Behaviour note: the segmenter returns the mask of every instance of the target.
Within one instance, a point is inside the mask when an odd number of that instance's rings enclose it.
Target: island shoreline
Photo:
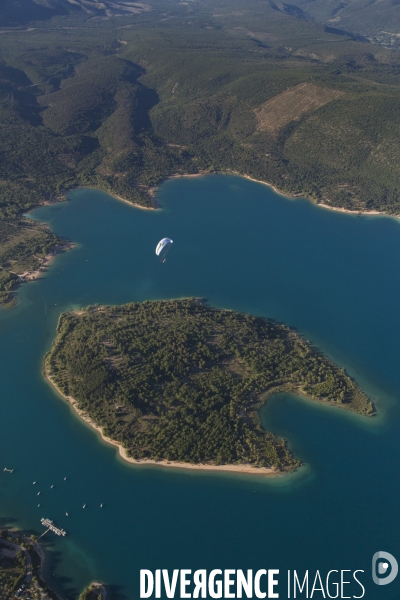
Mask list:
[[[96,424],[87,413],[78,407],[77,401],[70,396],[65,396],[61,391],[48,371],[47,366],[43,366],[43,375],[45,379],[56,391],[61,397],[87,425],[96,430],[100,435],[104,442],[118,448],[119,457],[130,464],[136,466],[154,466],[159,467],[203,471],[211,471],[225,473],[238,473],[269,477],[276,477],[284,474],[271,467],[258,467],[245,464],[241,465],[223,465],[195,464],[178,462],[163,460],[158,461],[149,459],[134,459],[127,454],[127,450],[119,443],[103,433],[103,428]]]

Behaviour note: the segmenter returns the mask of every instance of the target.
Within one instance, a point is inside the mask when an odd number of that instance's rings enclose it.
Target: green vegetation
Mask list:
[[[34,536],[29,537],[17,531],[2,529],[0,533],[0,600],[14,600],[17,596],[23,600],[61,600],[59,595],[47,585],[41,574],[43,551],[37,543]],[[101,600],[107,589],[101,583],[95,582],[79,595],[80,600]],[[15,592],[23,586],[22,591],[16,596]]]
[[[33,221],[18,219],[12,220],[0,221],[0,302],[5,307],[12,304],[11,293],[16,284],[20,279],[19,275],[34,271],[40,268],[44,258],[54,247],[58,240],[56,236],[52,234],[48,227],[44,225]]]
[[[37,600],[45,600],[49,598],[53,600],[60,600],[55,592],[49,588],[40,576],[41,560],[36,550],[33,536],[29,538],[19,532],[4,530],[0,530],[0,600],[10,600],[18,597],[23,599],[30,598]],[[15,594],[22,586],[22,592]]]
[[[263,319],[230,311],[213,309],[194,299],[129,304],[118,307],[90,307],[78,313],[65,313],[60,317],[55,342],[45,361],[46,371],[65,396],[74,398],[81,409],[103,428],[104,433],[123,445],[131,457],[196,463],[227,464],[249,463],[256,466],[273,466],[280,470],[291,470],[300,463],[291,455],[283,441],[261,427],[258,416],[259,409],[270,393],[285,390],[303,393],[316,400],[331,403],[365,415],[373,414],[372,404],[348,376],[291,329]]]
[[[8,544],[4,538],[0,540],[0,599],[3,600],[14,598],[14,593],[23,582],[26,572],[26,561],[24,553],[20,551],[15,553],[7,550]]]
[[[79,597],[79,600],[102,600],[103,596],[102,591],[103,587],[102,584],[98,583],[93,583],[85,589],[81,594]]]
[[[388,47],[400,49],[400,39],[398,35],[398,25],[400,14],[400,9],[398,4],[389,0],[349,0],[344,3],[340,0],[334,0],[327,2],[316,2],[312,0],[293,0],[293,4],[276,3],[277,9],[300,18],[308,18],[325,24],[328,29],[344,34],[349,31],[359,37],[364,35],[364,39],[380,43]]]
[[[47,3],[24,0],[17,4],[7,0],[0,12],[0,233],[0,302],[7,300],[17,274],[32,266],[56,240],[47,229],[35,223],[28,223],[21,215],[47,200],[65,198],[65,191],[75,186],[95,186],[148,208],[157,204],[148,190],[173,173],[236,172],[272,183],[285,193],[306,196],[314,201],[355,210],[376,210],[400,215],[400,57],[398,53],[302,18],[301,7],[258,0],[201,0],[186,3],[175,0],[150,0],[136,10],[119,1],[98,3],[52,1]]]

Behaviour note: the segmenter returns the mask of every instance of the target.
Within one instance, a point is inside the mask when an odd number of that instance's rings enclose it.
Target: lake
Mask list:
[[[76,248],[57,257],[43,278],[20,287],[17,307],[0,315],[1,398],[0,475],[0,526],[7,524],[41,533],[40,517],[48,517],[69,533],[61,540],[50,534],[43,539],[48,552],[46,570],[49,583],[68,598],[77,598],[84,585],[97,578],[109,585],[113,600],[139,598],[139,568],[238,569],[295,569],[299,570],[364,569],[365,597],[371,600],[393,600],[400,595],[400,578],[389,586],[374,586],[370,574],[372,554],[382,549],[400,558],[400,479],[397,472],[400,456],[400,367],[400,222],[392,218],[350,215],[319,208],[304,199],[287,200],[266,186],[239,177],[215,175],[169,180],[160,187],[158,198],[162,210],[139,210],[96,190],[79,189],[69,193],[69,201],[36,209],[33,218],[49,223],[55,234],[78,243]],[[129,466],[84,423],[41,377],[42,358],[51,345],[60,312],[94,303],[107,304],[189,296],[200,296],[212,305],[268,317],[292,326],[348,371],[374,401],[379,413],[372,420],[282,394],[272,398],[260,413],[265,426],[287,439],[294,453],[305,462],[295,474],[275,478]],[[167,236],[175,240],[164,265],[154,254],[157,241]],[[15,468],[13,475],[2,471],[4,467]],[[279,597],[285,597],[284,577]]]

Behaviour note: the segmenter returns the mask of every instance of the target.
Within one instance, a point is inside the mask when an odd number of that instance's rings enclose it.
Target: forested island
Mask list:
[[[56,338],[50,351],[45,358],[45,373],[67,399],[109,438],[123,447],[127,456],[134,460],[170,461],[195,465],[244,465],[290,472],[301,464],[288,450],[285,442],[261,427],[258,411],[272,392],[290,391],[368,416],[373,414],[373,405],[351,378],[292,329],[268,320],[228,310],[219,310],[209,307],[198,298],[126,304],[122,306],[93,306],[78,312],[63,313],[59,319]]]

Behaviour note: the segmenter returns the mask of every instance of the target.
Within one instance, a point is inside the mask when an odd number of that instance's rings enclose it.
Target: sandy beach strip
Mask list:
[[[83,186],[78,189],[87,189],[98,190],[106,193],[112,197],[121,201],[135,208],[152,211],[156,210],[160,210],[161,207],[157,206],[152,207],[140,205],[133,202],[113,192],[99,187],[91,186]],[[192,174],[180,174],[178,173],[167,177],[154,186],[148,187],[146,191],[149,196],[154,199],[159,188],[164,182],[171,179],[182,178],[195,178],[204,176],[210,174],[206,171]]]
[[[318,207],[337,212],[359,215],[374,216],[384,216],[396,218],[400,218],[400,216],[390,215],[384,212],[373,210],[368,211],[364,210],[352,210],[334,206],[321,202],[316,203],[309,199],[297,194],[293,194],[279,190],[275,185],[269,182],[257,179],[251,176],[234,171],[215,173],[211,173],[207,171],[200,171],[199,173],[187,174],[174,174],[167,177],[161,181],[155,186],[150,187],[146,190],[150,197],[154,199],[159,188],[164,182],[171,179],[184,178],[197,178],[209,175],[234,175],[270,187],[276,193],[290,199],[303,199],[308,201]],[[97,189],[104,192],[115,198],[136,208],[147,210],[158,210],[162,207],[149,207],[137,204],[111,192],[100,188],[83,186],[83,189]]]
[[[115,198],[135,208],[141,209],[144,210],[151,210],[149,211],[159,210],[159,207],[152,207],[140,205],[132,202],[118,195],[116,195],[107,191],[108,194],[114,198]],[[149,190],[150,195],[153,197],[152,192]],[[107,190],[100,190],[102,191],[106,191]]]
[[[311,200],[307,198],[302,198],[307,200],[316,206],[319,207],[337,212],[360,215],[383,216],[391,216],[383,212],[374,210],[369,211],[361,210],[355,210],[347,209],[340,207],[333,206],[322,202],[315,203]],[[280,195],[284,196],[291,199],[301,199],[302,196],[290,194],[289,192],[283,192],[271,183],[265,181],[259,180],[247,175],[242,175],[235,172],[234,174],[238,176],[252,181],[258,183],[268,186]]]
[[[220,472],[234,472],[254,475],[273,476],[282,474],[275,469],[270,467],[258,467],[247,464],[218,465],[206,464],[195,464],[163,460],[135,459],[127,455],[127,451],[121,444],[105,435],[104,435],[102,427],[98,426],[87,414],[79,408],[76,400],[69,396],[65,396],[59,388],[45,366],[44,369],[44,375],[46,379],[63,399],[70,405],[81,419],[99,433],[105,442],[118,448],[120,457],[131,464],[138,466],[149,466],[153,465],[159,467],[185,469]]]
[[[361,215],[372,215],[378,216],[376,215],[385,216],[391,216],[379,211],[371,210],[373,211],[365,211],[345,209],[340,207],[336,207],[323,203],[317,203],[316,206],[331,210],[338,212]]]
[[[140,205],[133,202],[121,196],[116,194],[113,192],[100,187],[90,186],[80,186],[77,188],[72,188],[67,191],[73,191],[73,189],[79,189],[83,190],[85,189],[99,191],[103,192],[107,194],[113,198],[117,199],[131,206],[132,207],[144,210],[151,210],[149,211],[159,210],[159,207],[152,207]],[[151,197],[153,197],[153,190],[158,189],[155,187],[153,188],[149,188],[148,192]]]
[[[21,282],[26,282],[36,280],[53,261],[57,255],[61,253],[71,249],[77,246],[77,244],[73,242],[65,242],[57,245],[53,248],[52,252],[48,254],[43,258],[41,263],[37,270],[31,271],[26,271],[22,273],[17,274]]]

